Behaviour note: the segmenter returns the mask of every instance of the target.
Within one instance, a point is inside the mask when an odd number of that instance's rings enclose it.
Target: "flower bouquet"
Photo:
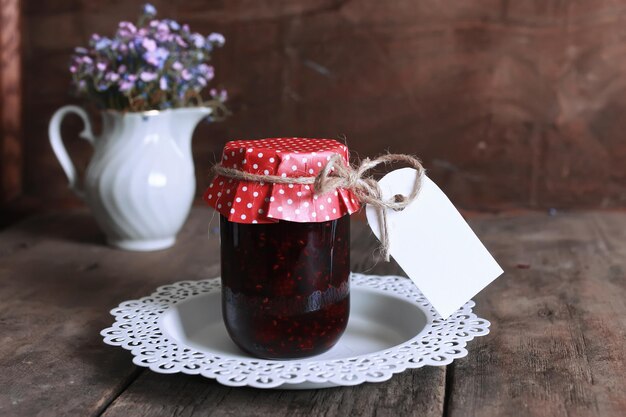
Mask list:
[[[120,22],[114,37],[109,37],[93,34],[87,47],[76,48],[72,58],[70,68],[76,93],[93,101],[102,108],[129,111],[160,110],[192,106],[205,106],[223,109],[222,103],[227,99],[227,91],[214,88],[209,89],[210,99],[205,101],[200,94],[214,78],[214,67],[209,64],[213,49],[224,46],[225,38],[221,33],[212,33],[206,36],[191,31],[187,24],[182,25],[171,19],[156,20],[156,8],[146,3],[136,24],[126,21]]]
[[[69,180],[70,186],[90,207],[112,246],[130,250],[156,250],[171,246],[189,211],[195,192],[195,174],[191,149],[192,134],[198,122],[204,118],[221,119],[227,112],[223,103],[228,98],[225,90],[210,88],[206,98],[201,95],[214,78],[214,68],[209,63],[213,50],[224,45],[225,37],[216,32],[205,36],[191,31],[189,26],[170,19],[156,19],[156,8],[146,3],[136,23],[120,22],[113,37],[92,34],[87,47],[76,48],[70,67],[75,92],[101,108],[103,123],[102,133],[97,137],[93,135],[87,113],[79,106],[65,106],[57,111],[51,121],[49,131],[52,147]],[[61,139],[60,126],[66,113],[77,113],[83,120],[86,129],[80,135],[93,144],[95,150],[82,186]]]

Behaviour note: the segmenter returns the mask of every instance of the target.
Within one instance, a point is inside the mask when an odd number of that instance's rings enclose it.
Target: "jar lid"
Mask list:
[[[223,177],[218,175],[213,180],[204,194],[204,200],[230,221],[240,223],[272,223],[281,220],[297,222],[322,222],[336,219],[356,211],[360,208],[360,203],[351,191],[346,189],[338,189],[323,195],[315,195],[313,185],[293,184],[277,184],[260,181],[249,181]],[[335,153],[339,155],[347,167],[349,163],[349,152],[347,146],[337,141],[329,139],[285,138],[269,138],[257,140],[239,140],[227,142],[224,148],[221,161],[222,166],[254,174],[288,177],[316,177]]]

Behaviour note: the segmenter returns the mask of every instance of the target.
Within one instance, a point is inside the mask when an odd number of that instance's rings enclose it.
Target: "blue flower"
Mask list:
[[[176,31],[180,29],[180,25],[175,21],[170,19],[165,19],[164,21],[167,23],[172,30]]]
[[[101,91],[100,92],[108,90],[109,86],[109,84],[101,81],[96,86],[97,91]]]
[[[198,70],[201,75],[208,80],[210,80],[214,78],[214,68],[211,66],[204,63],[198,66]]]
[[[225,43],[225,38],[222,34],[213,32],[215,33],[211,33],[207,38],[207,41],[220,47],[224,45]]]
[[[151,4],[150,3],[146,3],[143,7],[142,12],[143,10],[143,14],[147,16],[152,17],[156,16],[157,12],[156,8]]]
[[[103,37],[96,41],[95,46],[94,44],[95,49],[99,51],[108,48],[112,43],[112,42],[109,38]]]

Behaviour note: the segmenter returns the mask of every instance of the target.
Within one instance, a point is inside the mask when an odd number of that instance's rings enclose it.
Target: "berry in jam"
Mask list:
[[[346,215],[338,219],[322,222],[299,223],[284,221],[268,224],[248,224],[231,222],[221,215],[222,312],[226,327],[233,341],[243,350],[255,356],[268,359],[283,359],[307,357],[323,353],[335,345],[346,328],[349,316],[350,216]]]

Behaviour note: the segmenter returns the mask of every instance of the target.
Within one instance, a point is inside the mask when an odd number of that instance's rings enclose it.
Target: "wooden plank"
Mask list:
[[[209,210],[198,210],[186,225],[175,247],[167,251],[148,253],[131,253],[104,247],[102,237],[89,213],[52,214],[33,219],[0,234],[0,387],[0,415],[21,416],[46,415],[98,415],[139,373],[127,352],[104,345],[98,332],[113,321],[108,311],[123,300],[143,296],[163,284],[174,281],[212,277],[219,273],[217,239],[206,242],[206,232],[210,214]]]
[[[102,237],[88,213],[53,214],[32,219],[0,234],[0,386],[8,387],[0,392],[0,415],[29,416],[42,412],[57,415],[97,415],[104,410],[111,415],[139,415],[137,400],[146,414],[174,414],[181,410],[192,413],[218,403],[224,404],[213,411],[224,416],[232,406],[242,415],[251,415],[253,408],[268,414],[278,400],[282,405],[276,413],[304,415],[312,410],[326,410],[330,414],[394,415],[397,408],[416,415],[441,416],[443,404],[445,368],[431,368],[407,372],[387,383],[341,390],[310,391],[287,395],[277,391],[261,393],[254,390],[232,390],[202,378],[178,376],[166,378],[148,371],[138,371],[127,352],[103,344],[98,332],[112,321],[107,311],[124,300],[146,295],[159,285],[184,279],[201,279],[218,275],[218,243],[214,228],[210,240],[206,241],[207,224],[212,215],[207,209],[195,209],[176,246],[169,251],[143,254],[118,251],[102,246]],[[370,249],[376,243],[361,223],[354,222],[354,268],[371,268]],[[397,266],[380,266],[381,271],[397,272]]]
[[[0,387],[0,415],[27,416],[39,414],[129,416],[152,415],[263,415],[469,416],[527,415],[532,416],[622,416],[626,411],[625,387],[626,293],[626,213],[584,213],[560,215],[483,216],[471,222],[507,272],[476,299],[478,314],[493,321],[492,335],[471,342],[468,356],[445,368],[425,368],[400,374],[385,383],[316,391],[289,392],[226,388],[200,377],[161,375],[135,368],[127,351],[103,345],[98,331],[112,322],[108,310],[123,300],[143,296],[161,284],[186,279],[202,279],[219,274],[216,229],[206,241],[207,224],[212,214],[207,209],[195,209],[176,246],[169,251],[141,254],[108,249],[88,213],[51,214],[33,219],[0,233]],[[354,221],[352,268],[371,273],[400,273],[396,264],[373,263],[371,255],[375,242],[362,222]]]
[[[22,187],[21,102],[21,15],[20,10],[21,0],[0,0],[0,205],[16,197],[21,193]]]
[[[124,416],[174,416],[178,415],[193,416],[274,416],[278,417],[341,416],[442,416],[445,382],[445,368],[426,367],[421,369],[404,372],[381,384],[366,384],[355,387],[318,390],[296,391],[237,389],[225,387],[201,377],[165,376],[149,372],[143,373],[104,413],[105,417]],[[352,222],[352,268],[357,271],[370,270],[370,273],[392,274],[401,273],[396,263],[373,263],[371,255],[377,241],[363,222]]]
[[[431,367],[399,374],[386,383],[318,390],[289,391],[281,390],[257,390],[249,388],[227,388],[199,377],[169,376],[145,372],[107,409],[103,416],[189,416],[265,416],[288,417],[335,416],[391,417],[404,416],[441,416],[443,399],[443,381],[441,377],[445,371]]]
[[[492,335],[478,340],[471,345],[469,356],[453,365],[446,416],[581,416],[620,417],[626,415],[626,361],[626,216],[622,213],[588,213],[545,216],[506,217],[477,222],[478,230],[506,271],[505,276],[477,297],[478,313],[492,321]]]

